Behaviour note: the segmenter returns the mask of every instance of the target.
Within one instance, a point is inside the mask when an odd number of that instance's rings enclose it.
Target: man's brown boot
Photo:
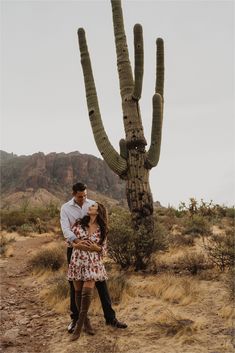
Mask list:
[[[86,288],[82,288],[81,305],[80,307],[79,318],[77,322],[73,333],[71,339],[71,341],[77,340],[80,336],[82,328],[84,324],[85,319],[86,319],[89,307],[92,299],[93,293],[93,288],[89,288],[85,287]]]

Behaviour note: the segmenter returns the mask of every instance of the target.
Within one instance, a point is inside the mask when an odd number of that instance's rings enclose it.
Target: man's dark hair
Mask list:
[[[72,188],[72,189],[74,193],[79,192],[81,192],[87,189],[87,185],[83,183],[79,182],[75,184],[74,184]]]

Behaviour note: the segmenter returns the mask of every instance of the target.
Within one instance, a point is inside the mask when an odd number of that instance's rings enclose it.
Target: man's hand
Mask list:
[[[94,243],[90,240],[78,240],[76,239],[72,244],[74,248],[85,251],[98,252],[102,251],[101,250],[101,247]]]

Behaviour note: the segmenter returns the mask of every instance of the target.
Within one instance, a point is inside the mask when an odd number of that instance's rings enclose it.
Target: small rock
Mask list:
[[[15,345],[14,344],[14,342],[6,337],[3,337],[1,340],[1,346],[3,347],[7,347]]]
[[[30,334],[28,332],[24,331],[23,331],[19,333],[19,335],[24,336],[28,336]]]
[[[8,300],[8,304],[13,305],[15,305],[15,301],[13,300]]]
[[[7,312],[6,311],[2,311],[1,314],[1,322],[3,322],[9,320],[9,316]]]
[[[27,306],[23,304],[21,305],[20,303],[19,308],[22,309],[26,309],[27,307]]]
[[[33,319],[36,319],[41,317],[37,314],[34,315],[30,317]]]
[[[8,289],[8,292],[11,294],[15,294],[17,291],[15,288],[11,287]]]
[[[18,322],[19,325],[26,325],[31,321],[27,318],[21,318],[23,319],[19,319]]]
[[[5,338],[11,341],[11,342],[15,342],[17,337],[19,333],[19,329],[17,328],[13,328],[11,329],[6,331],[4,335],[4,339]]]

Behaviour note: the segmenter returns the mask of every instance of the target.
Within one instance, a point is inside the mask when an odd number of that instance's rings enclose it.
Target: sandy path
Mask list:
[[[1,346],[0,351],[6,353],[25,353],[48,352],[48,346],[50,338],[53,334],[50,323],[54,320],[57,314],[44,308],[38,297],[38,285],[36,279],[30,276],[30,272],[27,266],[27,260],[30,254],[31,250],[39,247],[47,241],[47,237],[41,236],[36,238],[23,238],[22,241],[17,241],[14,245],[13,256],[8,258],[3,258],[0,260],[1,274],[1,335]]]

